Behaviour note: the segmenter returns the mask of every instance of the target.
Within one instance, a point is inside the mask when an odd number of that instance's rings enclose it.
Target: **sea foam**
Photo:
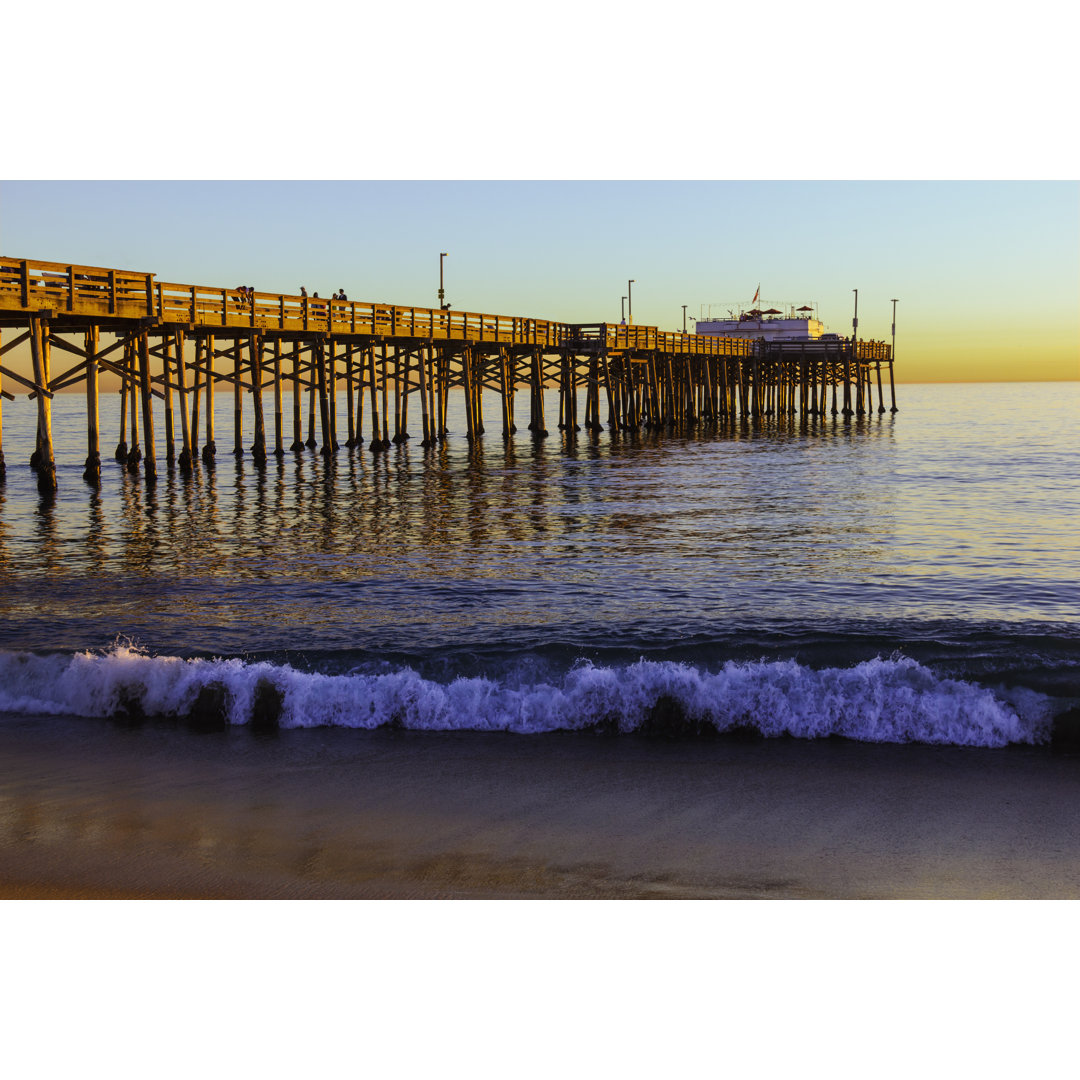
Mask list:
[[[712,670],[666,661],[643,660],[623,666],[599,666],[583,661],[555,678],[524,681],[508,673],[434,681],[407,667],[379,673],[323,674],[267,662],[154,656],[128,645],[117,645],[107,652],[56,655],[0,651],[0,713],[60,713],[85,716],[189,717],[212,701],[222,723],[246,725],[271,712],[273,722],[287,728],[330,726],[365,729],[393,726],[413,730],[536,733],[598,729],[617,733],[751,730],[767,737],[820,738],[830,736],[884,743],[911,742],[991,747],[1046,741],[1050,727],[1048,699],[1032,692],[1010,695],[940,675],[907,657],[876,658],[845,668],[813,669],[790,659],[724,663]]]

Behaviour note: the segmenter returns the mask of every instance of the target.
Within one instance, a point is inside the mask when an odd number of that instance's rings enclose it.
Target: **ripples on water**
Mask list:
[[[11,651],[104,648],[122,634],[163,655],[271,655],[322,670],[349,670],[359,663],[408,661],[426,670],[480,671],[511,656],[545,657],[563,670],[581,657],[626,663],[643,654],[708,666],[730,659],[794,657],[816,666],[857,662],[897,649],[961,673],[1027,680],[1068,697],[1075,693],[1080,552],[1078,384],[899,386],[900,413],[809,424],[768,423],[701,435],[559,433],[535,442],[525,429],[504,443],[494,394],[485,403],[487,436],[470,448],[461,415],[451,412],[449,441],[428,451],[415,439],[386,453],[343,449],[329,463],[312,451],[270,460],[265,470],[225,452],[190,480],[164,470],[161,405],[155,403],[160,477],[152,487],[114,462],[116,394],[104,401],[101,491],[82,482],[86,422],[81,396],[58,396],[53,403],[60,491],[54,503],[41,501],[27,466],[35,418],[30,402],[3,405],[7,482],[0,490],[0,646]],[[231,395],[216,396],[218,445],[231,444]]]

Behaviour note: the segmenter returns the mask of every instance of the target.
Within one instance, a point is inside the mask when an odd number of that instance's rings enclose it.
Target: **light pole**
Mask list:
[[[628,297],[624,296],[621,299],[621,317],[622,323],[626,323],[625,303]]]
[[[440,265],[439,269],[440,277],[440,282],[438,294],[440,309],[445,309],[444,298],[444,285],[443,264],[443,260],[447,257],[448,253],[440,252]]]
[[[683,331],[684,335],[687,331],[686,324],[686,310],[688,305],[682,305],[683,317]]]
[[[633,325],[632,310],[632,285],[636,279],[630,279],[628,282],[628,294],[627,298],[628,302],[628,314],[629,324]]]
[[[893,298],[891,302],[893,306],[892,321],[891,332],[892,330],[892,348],[890,356],[890,368],[891,412],[894,413],[898,411],[895,401],[895,388],[893,374],[893,366],[895,358],[896,318],[896,309],[897,299]]]

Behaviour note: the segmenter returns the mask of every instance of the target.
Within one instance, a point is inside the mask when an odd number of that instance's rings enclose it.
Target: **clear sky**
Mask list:
[[[674,330],[709,303],[749,301],[759,281],[765,302],[816,302],[827,330],[850,333],[855,288],[859,289],[860,336],[889,339],[892,297],[897,297],[897,377],[903,381],[1080,378],[1080,185],[1074,182],[854,181],[512,181],[224,182],[0,181],[0,252],[6,255],[155,272],[161,280],[295,293],[302,285],[325,296],[343,287],[351,298],[435,307],[440,251],[445,251],[447,301],[458,309],[576,321],[616,321],[631,277],[634,321]]]

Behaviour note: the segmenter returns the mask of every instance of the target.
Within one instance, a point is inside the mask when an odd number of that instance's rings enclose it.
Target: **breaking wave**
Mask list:
[[[1049,699],[1031,690],[998,691],[939,675],[908,657],[877,658],[844,668],[813,669],[792,660],[726,663],[712,671],[670,661],[643,660],[623,666],[595,666],[584,661],[556,677],[524,679],[509,672],[489,677],[425,678],[408,666],[376,673],[320,674],[269,662],[153,656],[129,645],[117,645],[107,652],[56,655],[0,651],[0,713],[60,713],[90,717],[177,718],[202,727],[233,725],[372,729],[389,726],[412,730],[534,733],[593,730],[630,734],[703,734],[742,731],[809,739],[836,736],[859,741],[994,747],[1047,741],[1051,725]]]

